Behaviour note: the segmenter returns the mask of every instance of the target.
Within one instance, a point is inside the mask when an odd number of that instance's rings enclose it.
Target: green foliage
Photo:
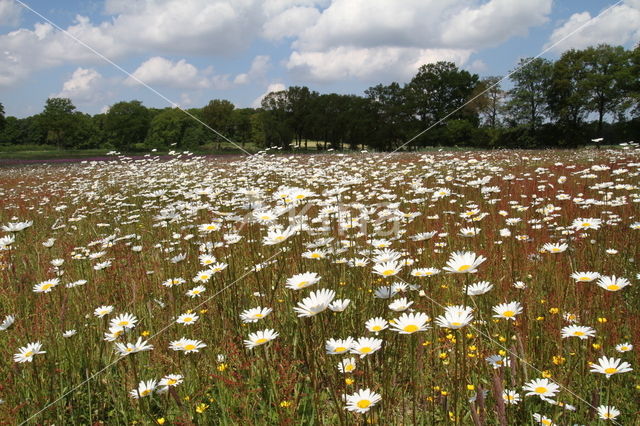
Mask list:
[[[128,102],[121,102],[114,104],[106,115],[104,129],[107,134],[108,141],[117,149],[128,151],[132,148],[134,144],[144,142],[150,125],[150,114],[148,109],[142,105],[140,101],[135,100]]]
[[[521,59],[516,68],[510,77],[514,84],[514,88],[509,91],[510,99],[507,105],[509,120],[515,124],[528,124],[532,132],[542,123],[546,115],[546,89],[550,84],[552,73],[552,64],[549,60],[541,58],[528,58]]]
[[[0,130],[1,132],[4,128],[6,123],[4,106],[2,105],[4,104],[0,103]]]

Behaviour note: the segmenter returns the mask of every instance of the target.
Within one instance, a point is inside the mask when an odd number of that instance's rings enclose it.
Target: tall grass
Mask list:
[[[639,205],[637,148],[619,151],[475,152],[300,157],[263,155],[232,161],[179,157],[166,161],[157,158],[0,170],[0,225],[28,221],[34,224],[19,231],[3,231],[5,249],[0,252],[0,319],[13,314],[16,322],[0,333],[0,399],[0,421],[10,424],[27,420],[35,424],[382,424],[535,424],[534,413],[560,424],[595,424],[601,420],[595,409],[604,404],[622,411],[616,422],[634,425],[638,418],[637,349],[620,353],[615,346],[626,342],[637,346],[640,335],[638,275]],[[427,330],[401,335],[390,327],[375,334],[364,327],[367,320],[380,316],[389,322],[402,316],[387,306],[403,296],[413,303],[406,312],[425,313],[430,317]],[[335,290],[335,299],[351,300],[343,312],[327,310],[310,317],[298,317],[293,308],[314,290]],[[382,338],[382,348],[361,358],[358,354],[329,355],[324,347],[328,339]],[[470,251],[487,258],[472,275],[443,271],[453,252]],[[459,329],[441,327],[434,322],[452,304],[472,307],[473,321]],[[593,282],[576,282],[571,273],[589,271],[628,279],[632,285],[610,292]],[[183,382],[135,399],[130,394],[141,381],[159,380],[169,374],[182,374]],[[602,355],[629,362],[634,371],[606,376],[589,371]],[[346,409],[344,397],[368,388],[383,398],[360,413]],[[112,342],[104,340],[111,320],[123,312],[133,314],[139,322]],[[542,377],[561,386],[551,400],[524,394],[523,385]],[[402,269],[387,277],[372,272],[384,247],[396,252]],[[311,271],[321,276],[319,283],[296,291],[285,286],[289,277]],[[200,264],[203,253],[228,266],[201,283],[193,280],[207,265]],[[524,310],[514,320],[495,318],[494,305],[517,300]],[[19,348],[38,340],[46,353],[34,355],[31,362],[12,361]],[[114,343],[135,343],[139,336],[154,348],[120,357]],[[271,328],[280,335],[249,350],[244,343],[251,333]],[[561,337],[561,329],[573,323],[594,328],[594,338]],[[207,344],[197,352],[173,351],[168,345],[184,337]],[[241,313],[255,307],[272,307],[273,312],[255,322],[243,322]],[[464,295],[465,287],[486,280],[494,287],[484,295]],[[43,294],[33,291],[34,285],[58,277],[61,283]],[[268,230],[292,230],[290,236],[266,245]],[[598,229],[574,227],[576,218],[602,219]],[[398,293],[388,300],[373,296],[380,286],[394,286]],[[554,254],[541,248],[546,243],[567,243],[568,249]],[[342,374],[337,363],[354,356],[356,369]],[[518,404],[505,404],[502,393],[512,389],[521,396]],[[184,312],[200,316],[191,326],[174,322]],[[410,273],[417,268],[439,268],[439,273],[421,278]],[[114,306],[113,312],[99,319],[93,311],[101,305]],[[193,298],[185,293],[200,284],[207,290]],[[494,368],[485,358],[499,354],[503,364]],[[417,241],[412,235],[436,230],[434,237]],[[179,277],[187,282],[168,288],[161,283]],[[460,236],[461,228],[473,228],[476,236]],[[205,224],[217,224],[220,229],[204,231]],[[86,284],[66,287],[82,279]]]

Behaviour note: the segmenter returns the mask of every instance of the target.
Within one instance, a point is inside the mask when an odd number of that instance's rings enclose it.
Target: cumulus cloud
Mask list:
[[[413,75],[422,64],[443,60],[455,62],[459,65],[465,63],[471,54],[472,50],[452,49],[426,49],[399,47],[358,48],[350,47],[337,47],[327,51],[293,52],[287,63],[287,68],[297,74],[299,79],[307,79],[319,82],[331,82],[337,79],[355,78],[360,79],[374,79],[383,74],[389,78],[405,79]]]
[[[266,91],[254,100],[251,106],[251,107],[255,108],[259,108],[261,105],[262,100],[270,93],[272,92],[276,92],[286,90],[286,86],[284,84],[280,83],[272,83],[267,87]]]
[[[211,68],[201,71],[198,68],[182,59],[176,62],[159,56],[148,59],[144,62],[134,71],[130,77],[125,80],[125,84],[134,86],[143,83],[152,86],[160,86],[187,89],[191,89],[208,88],[212,86],[212,81],[208,75],[212,72]]]
[[[347,77],[364,78],[372,81],[397,76],[402,77],[413,74],[424,61],[451,60],[462,66],[472,53],[486,47],[494,46],[514,36],[526,34],[528,29],[546,22],[551,9],[552,0],[517,2],[510,0],[491,0],[483,3],[477,0],[455,0],[444,2],[440,0],[404,0],[400,8],[393,0],[334,0],[320,15],[313,25],[308,25],[292,44],[293,50],[286,65],[296,75],[316,81],[330,82]]]
[[[307,28],[312,25],[317,21],[321,14],[319,10],[313,7],[295,7],[285,10],[265,22],[263,26],[263,34],[265,38],[275,40],[287,37],[297,36]]]
[[[103,78],[101,74],[94,69],[89,69],[78,67],[73,73],[70,79],[64,82],[62,91],[52,96],[56,97],[69,98],[75,103],[84,104],[93,103],[103,99],[104,95],[102,88]]]
[[[248,72],[246,73],[239,74],[235,77],[234,82],[236,84],[246,84],[252,81],[264,79],[266,75],[266,73],[270,66],[270,57],[266,55],[260,55],[255,57]]]
[[[85,16],[77,16],[74,24],[66,28],[68,35],[47,24],[37,23],[33,29],[23,28],[0,36],[0,85],[10,85],[34,71],[70,62],[83,64],[99,62],[99,58],[89,49],[77,42],[74,37],[114,61],[130,55],[149,52],[212,55],[233,53],[246,48],[259,32],[263,21],[259,0],[153,0],[142,2],[111,0],[105,4],[105,10],[117,16],[99,23],[93,23]],[[0,0],[3,4],[8,0]]]
[[[18,5],[15,1],[11,0],[0,0],[0,26],[17,26],[20,22],[22,7]]]
[[[553,31],[545,48],[553,46],[552,50],[559,53],[572,48],[581,49],[602,43],[617,45],[623,45],[629,43],[637,43],[640,39],[640,0],[628,0],[622,4],[615,6],[593,21],[588,22],[593,18],[589,12],[575,13],[565,22]]]
[[[552,0],[519,1],[507,0],[403,0],[400,4],[394,0],[107,0],[103,6],[108,18],[98,23],[80,15],[65,31],[114,61],[137,55],[152,56],[155,61],[135,71],[154,82],[189,89],[207,87],[226,87],[264,80],[264,71],[269,65],[265,57],[256,57],[250,70],[234,77],[209,75],[185,62],[171,62],[163,57],[196,55],[208,57],[224,56],[245,50],[259,38],[274,42],[286,40],[292,50],[284,66],[297,77],[326,82],[347,78],[364,78],[372,81],[403,77],[416,71],[422,61],[447,59],[463,65],[472,53],[489,46],[493,46],[545,22],[550,12]],[[31,72],[70,63],[86,67],[99,63],[100,59],[82,44],[48,24],[39,23],[32,28],[23,28],[0,35],[0,86],[8,86],[28,77]],[[14,7],[14,0],[0,0],[0,8]],[[158,74],[158,67],[168,71],[167,76]],[[178,77],[177,70],[185,72]]]
[[[502,0],[492,0],[477,7],[466,7],[451,17],[444,27],[442,34],[442,40],[445,45],[459,47],[476,48],[496,45],[516,35],[526,35],[529,28],[546,23],[552,7],[552,0],[524,1]]]

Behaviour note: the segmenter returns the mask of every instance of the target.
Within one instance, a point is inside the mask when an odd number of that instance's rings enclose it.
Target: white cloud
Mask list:
[[[94,69],[87,69],[79,67],[75,70],[70,79],[63,83],[62,91],[52,96],[56,97],[69,98],[75,103],[90,104],[102,100],[104,96],[101,86],[103,81],[103,76]]]
[[[77,16],[74,24],[65,29],[68,33],[110,59],[115,60],[134,54],[147,54],[151,52],[165,54],[173,53],[210,55],[225,54],[241,50],[257,37],[264,19],[259,0],[151,0],[143,2],[110,0],[105,5],[105,10],[118,15],[100,23],[92,23],[88,17]],[[97,55],[72,38],[48,24],[36,24],[33,29],[23,28],[0,36],[0,85],[10,85],[26,77],[33,71],[71,62],[81,64],[96,63],[100,60]],[[7,0],[0,0],[3,6]]]
[[[552,5],[552,0],[524,1],[502,0],[492,0],[478,7],[467,7],[457,13],[447,22],[443,29],[442,40],[445,45],[460,47],[475,48],[496,45],[516,35],[526,35],[529,28],[543,24],[548,20]]]
[[[124,83],[128,85],[139,85],[141,81],[150,86],[161,86],[188,89],[197,89],[208,88],[212,86],[212,80],[206,75],[211,73],[211,69],[201,71],[193,65],[182,59],[176,62],[170,60],[162,57],[152,57],[140,65]]]
[[[373,81],[383,75],[387,78],[396,79],[406,79],[414,75],[421,65],[442,60],[454,62],[459,65],[465,64],[472,52],[471,50],[451,49],[427,49],[396,47],[368,48],[336,47],[327,51],[317,52],[292,52],[286,66],[301,79],[306,79],[318,82],[330,82],[340,79],[354,78]]]
[[[395,0],[334,0],[329,7],[323,10],[313,25],[307,25],[292,44],[293,50],[286,67],[298,75],[317,81],[328,82],[350,77],[373,81],[411,75],[425,61],[452,60],[459,65],[465,63],[470,54],[483,48],[496,45],[514,36],[525,34],[528,29],[546,22],[551,9],[552,0],[521,1],[505,0],[492,0],[483,3],[478,0],[404,0],[400,8]]]
[[[589,12],[575,13],[562,25],[556,28],[551,35],[545,48],[553,46],[553,51],[560,53],[571,48],[580,49],[604,43],[615,45],[640,42],[640,0],[627,0],[625,3],[615,6],[593,21],[588,23],[593,18]],[[578,30],[582,25],[586,25],[582,29]]]
[[[286,86],[284,84],[280,83],[272,83],[267,87],[266,91],[253,101],[252,105],[250,106],[253,108],[257,108],[261,107],[261,103],[264,97],[266,97],[269,93],[274,92],[276,92],[286,90]]]
[[[22,11],[22,7],[12,0],[0,0],[0,26],[9,26],[13,27],[18,25],[20,21]]]
[[[263,27],[263,35],[268,39],[277,40],[286,37],[290,37],[299,35],[307,28],[312,25],[317,21],[321,14],[319,10],[313,7],[294,7],[285,10],[268,20]]]
[[[256,80],[265,79],[266,73],[270,66],[270,57],[266,55],[260,55],[255,57],[248,72],[246,73],[239,74],[235,77],[234,82],[236,84],[246,84],[252,81]]]

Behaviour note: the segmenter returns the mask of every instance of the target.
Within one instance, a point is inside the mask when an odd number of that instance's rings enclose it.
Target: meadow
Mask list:
[[[640,424],[637,347],[639,343],[640,148],[631,142],[615,149],[550,151],[469,151],[387,154],[280,155],[265,151],[246,157],[200,157],[187,154],[136,159],[119,156],[107,161],[0,168],[0,375],[0,424],[398,425],[549,425]]]

